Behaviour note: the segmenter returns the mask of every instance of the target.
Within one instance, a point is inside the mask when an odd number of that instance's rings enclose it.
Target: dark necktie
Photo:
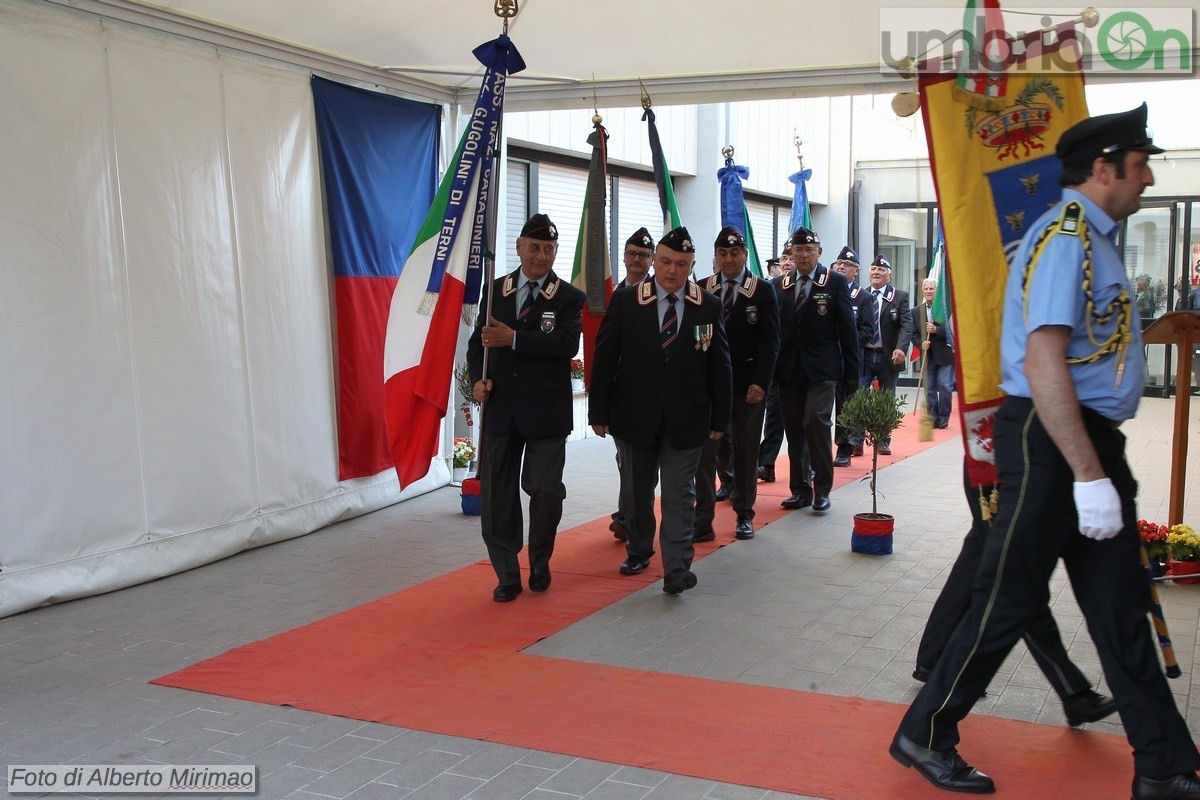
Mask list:
[[[526,297],[522,305],[518,314],[518,320],[523,320],[532,309],[538,286],[536,281],[530,280],[526,285]]]
[[[736,294],[736,282],[732,279],[727,279],[725,293],[723,298],[724,320],[728,322],[732,313],[734,301]]]
[[[801,310],[807,301],[809,294],[809,285],[810,277],[807,275],[802,275],[800,278],[798,298],[795,306],[797,313]]]
[[[872,346],[877,348],[882,346],[880,322],[880,303],[879,301],[881,290],[877,289],[872,290],[874,315],[874,326],[875,334],[872,342]]]
[[[676,294],[672,293],[666,296],[668,305],[665,313],[660,331],[660,337],[661,347],[665,350],[676,340],[678,333],[678,321],[675,306],[677,299]]]

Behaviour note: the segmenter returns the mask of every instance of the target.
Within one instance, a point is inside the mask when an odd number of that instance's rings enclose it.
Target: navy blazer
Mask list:
[[[589,424],[607,425],[612,436],[639,448],[654,447],[660,438],[679,450],[703,445],[711,431],[726,431],[731,419],[731,366],[720,301],[689,280],[682,305],[678,339],[668,351],[661,348],[655,281],[651,278],[640,283],[614,292],[597,334],[589,391]]]
[[[774,288],[769,282],[747,272],[744,280],[740,281],[729,318],[724,324],[730,350],[734,396],[743,398],[750,385],[756,385],[766,391],[772,383],[779,350],[779,307]],[[721,302],[724,277],[719,272],[706,280],[704,288]]]
[[[907,293],[889,284],[882,288],[880,311],[880,330],[883,352],[890,358],[891,353],[898,349],[907,351],[914,335],[912,314]],[[897,373],[906,369],[907,357],[898,364],[893,364],[893,368]],[[868,287],[865,291],[869,293],[874,290]]]
[[[858,335],[847,279],[839,273],[819,264],[812,273],[812,285],[808,299],[797,312],[795,296],[800,274],[795,269],[773,280],[780,304],[781,345],[776,374],[781,386],[801,377],[813,382],[857,381],[861,367]]]
[[[849,285],[852,308],[855,312],[856,326],[860,347],[866,344],[873,338],[875,327],[875,314],[876,310],[873,296],[856,282]]]
[[[491,395],[483,407],[482,429],[485,433],[501,435],[515,430],[526,438],[565,438],[573,429],[573,396],[570,377],[571,358],[578,352],[582,325],[583,292],[550,272],[536,298],[532,309],[521,322],[517,322],[520,272],[516,271],[494,281],[493,288],[494,318],[516,330],[515,347],[491,347],[488,358],[488,377],[494,381]],[[467,359],[472,383],[481,380],[484,349],[481,340],[481,328],[489,318],[486,290],[481,300],[477,324],[468,342]]]

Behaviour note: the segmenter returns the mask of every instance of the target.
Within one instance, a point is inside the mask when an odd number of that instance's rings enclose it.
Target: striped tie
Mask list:
[[[677,298],[675,294],[671,293],[666,296],[668,305],[665,313],[660,331],[660,340],[662,349],[667,350],[676,339],[678,334],[677,315],[675,305]]]
[[[523,320],[532,309],[538,286],[537,281],[529,280],[526,285],[527,291],[526,298],[521,307],[517,319]]]
[[[873,300],[872,307],[874,310],[874,328],[875,334],[871,344],[872,347],[879,348],[882,346],[880,322],[880,299],[881,289],[872,289]]]
[[[809,296],[809,282],[810,278],[807,274],[800,277],[799,294],[795,308],[798,313],[803,308]]]
[[[723,299],[723,309],[724,319],[727,323],[731,316],[736,295],[736,282],[732,279],[726,279],[726,287]]]

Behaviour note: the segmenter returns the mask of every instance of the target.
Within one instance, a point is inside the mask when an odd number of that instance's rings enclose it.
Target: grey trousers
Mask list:
[[[618,440],[617,444],[621,455],[621,506],[625,511],[629,537],[626,547],[629,558],[647,560],[654,555],[654,538],[656,523],[654,511],[654,492],[661,479],[662,487],[661,497],[662,513],[659,537],[665,574],[680,568],[690,569],[694,554],[692,539],[695,498],[694,479],[702,450],[700,446],[678,449],[661,439],[653,447],[643,448]]]

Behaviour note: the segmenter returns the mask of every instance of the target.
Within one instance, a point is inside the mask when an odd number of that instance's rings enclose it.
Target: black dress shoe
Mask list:
[[[1063,707],[1068,725],[1074,727],[1098,721],[1112,714],[1116,709],[1114,701],[1110,698],[1091,690],[1085,690],[1063,700]]]
[[[775,482],[775,470],[773,466],[758,466],[757,479],[762,482],[767,483]]]
[[[715,492],[715,501],[721,502],[729,500],[731,495],[730,489],[724,486],[723,486]]]
[[[755,538],[755,534],[752,522],[748,519],[744,518],[738,518],[735,529],[735,538],[741,540],[747,540]]]
[[[693,532],[692,541],[694,543],[701,543],[715,540],[715,532],[711,529],[702,533]]]
[[[931,670],[918,664],[914,669],[912,676],[914,679],[922,683],[927,682],[931,674]]]
[[[684,568],[678,568],[665,575],[663,591],[666,593],[676,595],[696,586],[698,581],[696,575],[688,569]]]
[[[889,456],[892,455],[892,452],[889,445],[880,445],[876,448],[879,455]]]
[[[833,467],[851,467],[851,457],[846,454],[839,454],[833,461]]]
[[[995,792],[995,784],[990,777],[966,763],[955,749],[939,752],[919,746],[898,732],[889,749],[890,755],[901,765],[914,768],[923,777],[940,788],[963,793],[988,794]]]
[[[639,574],[647,568],[649,564],[649,559],[640,559],[629,557],[619,566],[619,572],[623,575],[635,575]]]
[[[493,598],[495,602],[512,602],[522,591],[522,587],[520,583],[514,584],[501,584],[496,587],[493,592]]]
[[[852,449],[852,456],[856,457],[860,457],[864,455],[863,445],[859,444],[860,445],[854,445]]]
[[[828,511],[831,507],[831,503],[828,496],[816,496],[812,502],[812,507],[813,511],[817,512]]]
[[[615,539],[623,542],[628,540],[628,531],[624,524],[614,519],[609,525],[609,529],[613,534]]]
[[[808,497],[804,497],[797,495],[793,495],[782,501],[780,505],[784,508],[793,510],[803,508],[812,505],[812,499]]]
[[[1156,779],[1140,776],[1135,776],[1132,786],[1132,794],[1133,800],[1200,800],[1200,782],[1195,773],[1185,773],[1166,779]]]
[[[534,592],[543,592],[547,590],[551,583],[551,574],[548,568],[532,569],[530,575],[528,583],[530,590]]]

